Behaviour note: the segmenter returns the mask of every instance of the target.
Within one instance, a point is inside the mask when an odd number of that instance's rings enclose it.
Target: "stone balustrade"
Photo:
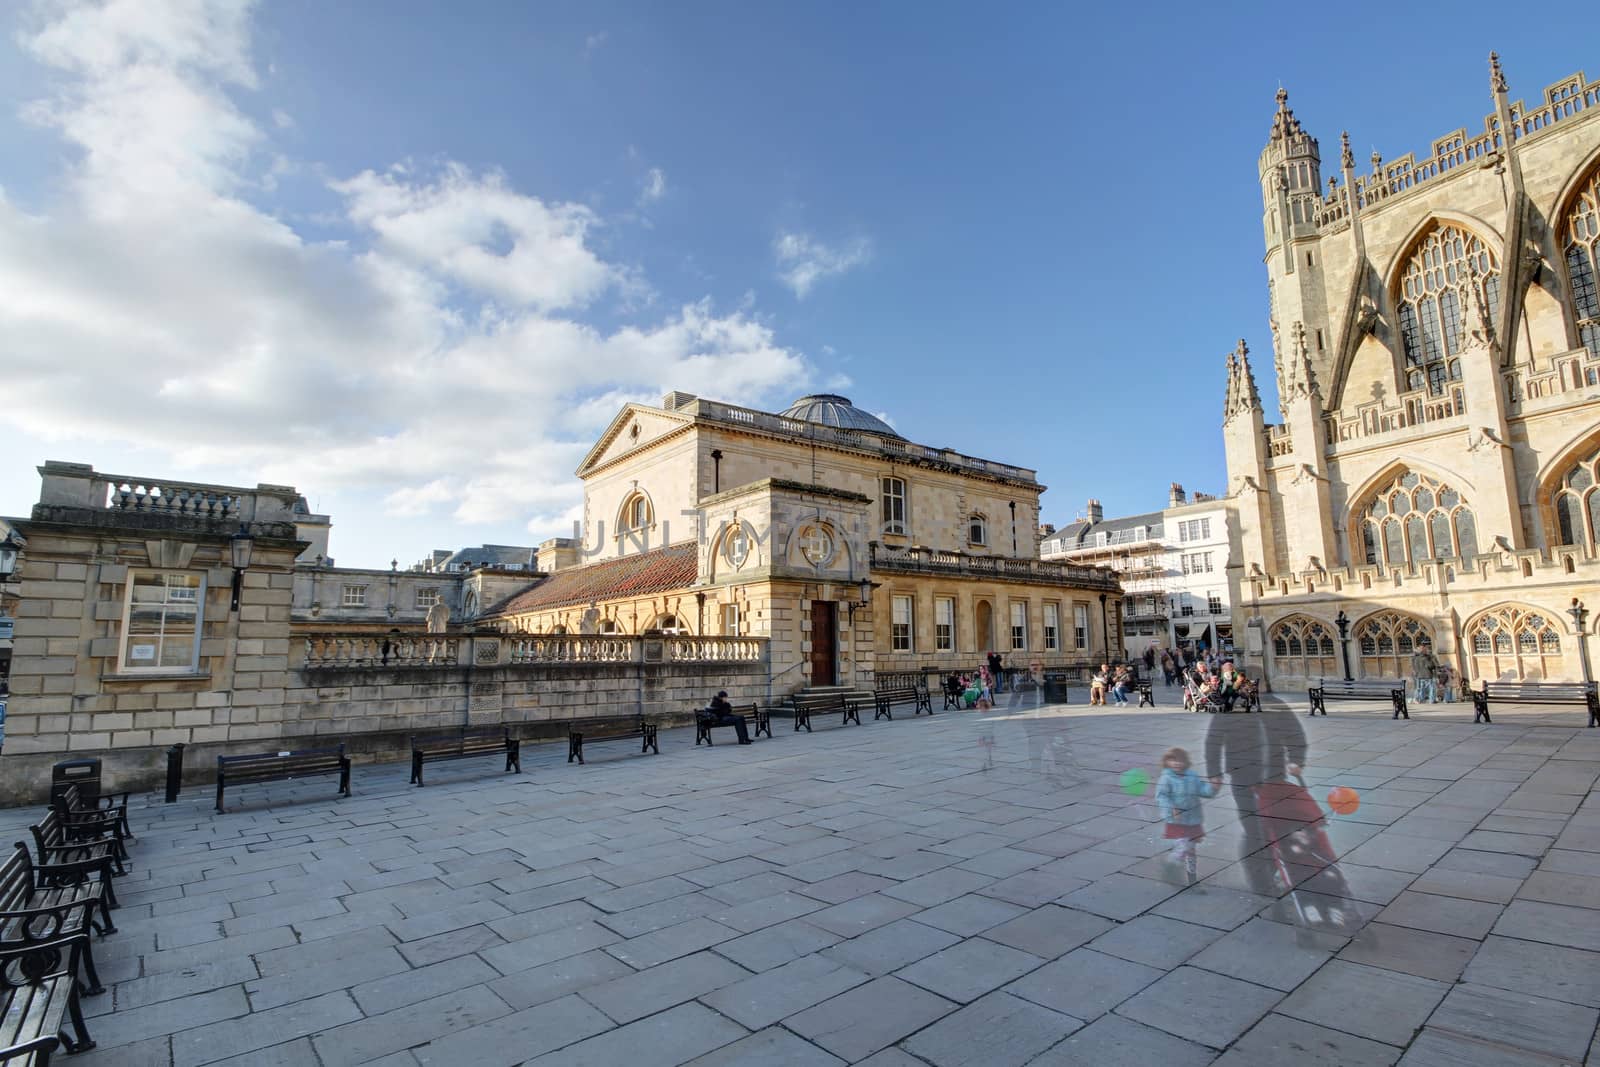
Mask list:
[[[304,638],[303,670],[314,671],[377,668],[454,668],[467,666],[469,651],[473,667],[505,666],[667,663],[689,664],[762,663],[767,656],[767,641],[758,638],[661,634],[645,636],[617,635],[506,635],[320,634]]]
[[[373,667],[406,668],[443,668],[460,666],[463,640],[456,636],[376,635],[318,635],[304,638],[304,670],[351,669]]]
[[[991,556],[979,556],[924,547],[900,548],[873,543],[871,547],[871,568],[875,570],[913,574],[937,574],[1082,588],[1120,592],[1119,578],[1111,569],[1063,562]]]

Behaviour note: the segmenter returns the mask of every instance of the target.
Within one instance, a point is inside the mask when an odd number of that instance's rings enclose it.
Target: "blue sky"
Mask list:
[[[1486,52],[1499,48],[1516,98],[1596,61],[1592,37],[1504,19],[1486,5],[1385,10],[1380,24],[1277,3],[1246,7],[842,4],[191,3],[122,0],[6,8],[0,65],[0,337],[7,378],[0,514],[26,514],[44,458],[77,459],[117,473],[297,485],[334,518],[338,561],[365,566],[479,542],[526,543],[567,530],[581,496],[571,470],[618,405],[674,387],[776,409],[807,390],[841,390],[916,440],[1039,469],[1048,521],[1069,522],[1093,495],[1113,514],[1160,507],[1169,481],[1220,491],[1222,356],[1244,335],[1270,388],[1256,166],[1280,81],[1329,161],[1347,127],[1359,156],[1413,152],[1489,110]]]

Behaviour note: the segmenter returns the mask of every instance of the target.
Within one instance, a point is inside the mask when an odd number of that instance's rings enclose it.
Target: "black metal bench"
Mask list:
[[[1324,678],[1319,686],[1308,688],[1308,695],[1311,707],[1307,715],[1327,714],[1325,704],[1329,700],[1389,700],[1394,708],[1392,719],[1409,719],[1404,682],[1399,680],[1372,679],[1357,681],[1328,680]]]
[[[965,688],[956,683],[952,683],[947,677],[941,685],[944,700],[943,704],[944,710],[962,710],[964,698]]]
[[[83,1052],[96,1047],[87,1032],[78,999],[79,983],[70,967],[74,941],[70,937],[54,941],[24,945],[0,945],[0,1062],[15,1063],[22,1067],[45,1067],[56,1049],[63,1048],[69,1053]],[[75,1041],[65,1033],[68,1018],[76,1037]]]
[[[859,707],[841,692],[823,694],[795,694],[790,698],[794,716],[794,728],[797,733],[803,726],[807,732],[812,732],[810,720],[813,713],[838,713],[842,715],[841,726],[853,721],[860,726]]]
[[[1146,706],[1155,707],[1155,703],[1153,697],[1153,684],[1149,681],[1137,681],[1133,683],[1139,695],[1139,700],[1138,707],[1144,707]]]
[[[584,761],[584,745],[617,740],[640,739],[642,754],[649,752],[659,754],[657,742],[657,725],[642,716],[625,716],[595,717],[569,720],[569,764],[575,759],[582,765]]]
[[[464,727],[450,733],[424,736],[411,735],[411,782],[420,787],[424,786],[423,771],[425,761],[464,759],[503,754],[505,759],[505,773],[520,772],[520,739],[512,735],[509,727],[502,725],[487,727]]]
[[[1600,726],[1600,699],[1595,682],[1498,682],[1485,680],[1481,689],[1468,689],[1475,711],[1474,722],[1492,723],[1489,712],[1489,703],[1558,704],[1573,704],[1586,708],[1588,714],[1587,727]]]
[[[881,688],[874,691],[875,719],[887,717],[892,721],[892,705],[910,703],[914,704],[914,717],[925,711],[932,716],[931,699],[928,690],[922,687]]]
[[[217,757],[217,788],[215,810],[221,814],[224,810],[224,792],[227,785],[241,785],[335,774],[339,775],[338,795],[350,796],[350,763],[342,743],[333,748]]]
[[[126,873],[119,856],[118,843],[114,837],[86,838],[70,838],[57,813],[51,808],[38,823],[29,825],[41,866],[72,865],[99,873],[106,886],[106,892],[112,895],[111,906],[117,906],[111,886],[111,876]]]
[[[89,982],[86,993],[93,996],[103,991],[93,960],[88,933],[92,928],[104,936],[114,931],[101,882],[85,881],[74,884],[51,885],[36,873],[25,845],[18,842],[10,859],[0,866],[0,948],[20,948],[54,942],[71,942],[67,960],[70,973],[77,974],[77,964],[81,961]],[[98,910],[103,920],[95,918]]]
[[[755,702],[747,705],[732,705],[728,714],[745,717],[752,738],[764,733],[771,739],[770,713],[768,709],[759,707]],[[720,726],[733,728],[734,724],[730,721],[720,721],[714,713],[703,707],[695,707],[696,727],[695,744],[713,744],[710,730]]]
[[[67,840],[94,840],[104,838],[115,841],[115,851],[119,860],[127,861],[126,842],[133,839],[127,823],[125,801],[121,806],[106,807],[97,805],[91,806],[85,802],[77,785],[69,784],[52,798],[52,806],[63,827]]]
[[[60,788],[53,792],[51,803],[62,815],[65,820],[69,816],[86,820],[115,816],[117,823],[115,830],[117,837],[124,841],[134,840],[127,818],[127,799],[130,793],[102,793],[74,782],[58,783]]]

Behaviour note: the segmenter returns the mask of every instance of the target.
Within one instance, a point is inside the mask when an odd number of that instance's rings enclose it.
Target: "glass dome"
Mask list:
[[[897,438],[902,437],[884,421],[854,406],[848,398],[837,394],[813,394],[801,398],[782,413],[783,417],[843,429],[872,433]]]

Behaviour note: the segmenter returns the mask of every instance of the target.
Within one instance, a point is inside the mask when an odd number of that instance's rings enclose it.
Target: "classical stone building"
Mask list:
[[[1512,98],[1497,59],[1491,55],[1490,110],[1480,129],[1460,128],[1434,140],[1426,154],[1357,165],[1346,136],[1326,173],[1317,140],[1301,125],[1282,90],[1260,165],[1272,356],[1282,421],[1267,423],[1246,343],[1229,356],[1224,421],[1231,502],[1238,521],[1239,555],[1230,577],[1247,626],[1248,661],[1277,689],[1296,689],[1309,678],[1342,674],[1336,616],[1348,619],[1352,671],[1358,676],[1409,676],[1409,655],[1422,639],[1466,678],[1576,679],[1583,669],[1567,606],[1600,593],[1600,294],[1600,88],[1573,74],[1526,101]]]
[[[658,632],[769,638],[775,693],[829,685],[869,686],[878,673],[972,668],[993,648],[1014,666],[1031,657],[1050,663],[1083,662],[1107,649],[1105,621],[1115,634],[1120,593],[1114,576],[1104,569],[1043,562],[1038,558],[1039,483],[1031,470],[911,443],[884,422],[835,395],[807,396],[779,415],[674,392],[658,406],[627,404],[578,468],[585,490],[584,523],[578,542],[541,546],[540,559],[556,561],[553,576],[488,611],[483,618],[508,632],[551,634]]]

